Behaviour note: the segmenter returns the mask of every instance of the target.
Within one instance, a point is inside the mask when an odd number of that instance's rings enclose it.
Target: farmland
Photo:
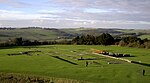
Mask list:
[[[150,50],[148,49],[136,48],[132,48],[115,46],[111,46],[89,45],[46,45],[44,46],[34,46],[2,47],[0,49],[0,72],[8,74],[11,73],[15,75],[23,75],[23,77],[33,76],[49,78],[49,77],[54,79],[63,80],[63,82],[67,82],[64,80],[73,80],[71,81],[67,81],[71,83],[82,82],[87,82],[100,83],[98,82],[107,83],[142,83],[140,82],[149,83],[150,81],[149,79],[150,75]],[[131,57],[123,57],[123,58],[131,60],[140,62],[148,65],[142,65],[138,64],[130,63],[123,61],[110,58],[104,57],[100,55],[95,55],[91,49],[95,49],[106,50],[110,52],[121,53],[127,53],[131,55]],[[145,76],[142,75],[142,71],[144,68],[146,72]],[[86,62],[88,62],[88,66],[85,65]],[[108,62],[110,63],[112,64],[108,64]],[[53,81],[55,82],[57,83],[57,81]]]

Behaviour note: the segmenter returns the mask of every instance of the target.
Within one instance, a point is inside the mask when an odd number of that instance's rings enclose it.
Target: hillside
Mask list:
[[[121,31],[118,31],[122,29],[111,29],[97,28],[74,28],[76,29],[72,28],[74,29],[68,28],[70,29],[60,29],[63,31],[68,33],[68,32],[76,34],[84,35],[88,34],[97,36],[95,35],[99,35],[103,33],[108,33],[112,35],[117,35],[125,33]]]
[[[57,29],[49,29],[35,28],[22,28],[24,29],[18,28],[20,29],[0,29],[0,41],[5,41],[9,39],[9,38],[13,39],[11,38],[22,37],[23,39],[34,40],[38,40],[43,41],[50,40],[54,40],[62,38],[66,38],[70,36],[72,36],[72,35],[65,32],[61,31]]]
[[[111,29],[95,28],[67,28],[63,29],[47,28],[30,27],[28,28],[0,28],[0,42],[10,40],[8,39],[12,39],[18,37],[23,37],[21,38],[30,40],[34,41],[32,40],[45,41],[53,40],[68,39],[72,39],[72,38],[77,36],[90,34],[91,35],[95,35],[95,36],[99,35],[103,33],[108,33],[114,36],[118,36],[122,37],[127,36],[134,36],[139,37],[143,39],[143,38],[147,38],[150,39],[150,30],[142,30],[126,29]]]

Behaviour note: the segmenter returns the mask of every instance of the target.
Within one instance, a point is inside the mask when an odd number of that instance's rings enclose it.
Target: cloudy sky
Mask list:
[[[20,27],[37,26],[41,27],[60,28],[77,28],[81,27],[106,28],[129,28],[146,29],[150,29],[150,0],[0,0],[0,27]]]

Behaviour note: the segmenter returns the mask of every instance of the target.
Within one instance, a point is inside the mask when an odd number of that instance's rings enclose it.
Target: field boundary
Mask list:
[[[78,65],[78,64],[67,60],[59,57],[60,56],[51,56],[53,57],[61,60],[69,63],[74,65]]]

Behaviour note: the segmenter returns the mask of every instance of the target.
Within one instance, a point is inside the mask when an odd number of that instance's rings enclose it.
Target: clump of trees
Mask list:
[[[81,45],[113,45],[126,46],[130,47],[145,48],[150,48],[150,40],[146,39],[143,39],[143,40],[139,38],[135,37],[131,37],[133,36],[129,37],[117,38],[113,37],[109,34],[108,33],[104,33],[99,36],[87,35],[79,36],[75,37],[72,41],[72,44]]]
[[[150,40],[146,39],[148,38],[142,40],[142,39],[135,37],[125,37],[123,38],[122,38],[118,45],[121,46],[135,47],[140,48],[150,48]]]
[[[104,33],[99,36],[88,35],[78,36],[72,40],[72,44],[81,45],[112,45],[114,43],[114,39],[111,35],[107,33]]]

